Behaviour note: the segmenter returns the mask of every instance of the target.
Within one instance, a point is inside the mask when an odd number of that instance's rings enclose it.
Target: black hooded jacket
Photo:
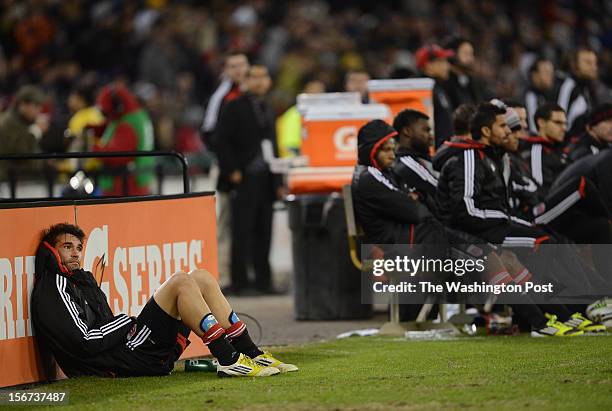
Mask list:
[[[437,188],[437,172],[433,171],[432,161],[429,155],[417,152],[417,151],[399,148],[397,152],[393,172],[396,176],[403,190],[409,192],[416,192],[431,211],[435,213],[435,195]]]
[[[405,244],[410,243],[414,232],[414,225],[433,217],[428,209],[420,202],[409,197],[409,195],[401,190],[390,170],[381,170],[376,162],[376,153],[385,142],[397,134],[392,127],[381,120],[374,120],[360,129],[358,136],[358,164],[355,168],[352,181],[352,193],[357,222],[361,225],[365,233],[367,243],[376,244]]]
[[[568,149],[569,153],[569,159],[573,162],[578,160],[586,156],[591,155],[597,154],[601,151],[605,149],[612,148],[612,143],[598,141],[590,134],[586,132],[574,143],[570,145]]]
[[[539,137],[529,137],[521,140],[519,145],[520,155],[534,180],[539,185],[538,196],[544,198],[556,177],[563,171],[567,164],[566,156],[563,152],[561,144],[554,144],[545,138]]]
[[[597,192],[592,197],[598,197],[608,211],[608,217],[612,211],[612,147],[601,151],[597,154],[583,157],[565,169],[557,178],[552,186],[552,190],[556,190],[563,185],[566,181],[584,177],[590,183],[595,187]]]
[[[98,287],[92,274],[83,270],[69,271],[61,264],[58,252],[48,244],[43,242],[37,251],[35,263],[35,283],[33,288],[31,306],[33,323],[38,340],[50,349],[61,368],[70,377],[81,375],[93,375],[110,376],[117,373],[112,351],[127,342],[127,334],[135,324],[133,319],[123,314],[114,317],[103,293]]]
[[[502,154],[498,149],[470,140],[447,142],[434,158],[434,166],[440,173],[436,195],[436,205],[439,218],[450,227],[478,235],[479,234],[513,222],[524,225],[531,225],[530,223],[514,216],[508,203],[507,190],[502,173],[503,165],[501,158]],[[488,240],[497,243],[502,243],[503,237],[493,238],[489,236]]]
[[[52,353],[64,373],[70,377],[85,375],[113,376],[160,375],[169,373],[182,351],[176,351],[168,362],[163,364],[144,363],[126,345],[137,329],[136,319],[123,314],[113,315],[105,295],[96,283],[92,273],[82,270],[70,271],[63,265],[56,250],[44,241],[38,248],[35,261],[35,282],[32,293],[31,302],[32,321],[39,344]]]

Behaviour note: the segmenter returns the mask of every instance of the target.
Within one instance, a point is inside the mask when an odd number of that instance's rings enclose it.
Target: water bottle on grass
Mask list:
[[[198,359],[200,360],[194,359],[196,360],[185,360],[185,372],[216,372],[217,368],[215,363],[209,359]]]

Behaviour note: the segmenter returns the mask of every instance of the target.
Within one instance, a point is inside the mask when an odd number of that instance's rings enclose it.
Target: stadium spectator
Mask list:
[[[534,136],[537,132],[537,126],[534,117],[536,111],[538,107],[546,103],[554,102],[554,90],[555,78],[554,67],[551,61],[545,58],[540,57],[535,60],[528,70],[528,88],[524,97],[524,106],[527,111],[527,116],[529,124],[529,130]]]
[[[475,105],[489,97],[483,83],[473,75],[476,62],[474,52],[474,47],[472,42],[465,38],[457,37],[447,42],[446,47],[454,52],[454,56],[449,57],[450,67],[450,72],[448,80],[444,84],[444,88],[449,98],[451,106],[451,110],[455,110],[462,104],[471,104]]]
[[[231,219],[231,285],[227,291],[237,294],[251,291],[252,286],[259,293],[273,293],[269,258],[272,230],[273,204],[276,199],[282,198],[283,188],[279,176],[271,174],[269,163],[272,156],[276,156],[276,136],[274,112],[265,99],[271,85],[271,81],[267,68],[260,65],[250,66],[246,79],[247,93],[227,103],[220,116],[216,131],[218,138],[218,154],[220,173],[226,177],[230,187]],[[251,263],[255,272],[255,281],[252,285],[248,283],[247,268]]]
[[[534,116],[538,132],[538,137],[528,137],[521,140],[520,146],[521,156],[525,162],[531,175],[540,188],[541,196],[545,196],[556,177],[564,169],[567,164],[566,156],[563,151],[563,145],[567,124],[566,115],[563,109],[558,105],[554,103],[548,103],[538,108]]]
[[[246,76],[250,66],[247,56],[240,52],[227,53],[221,78],[221,82],[210,98],[204,116],[202,127],[202,134],[209,150],[215,151],[218,135],[215,131],[220,112],[227,103],[242,95],[246,87]],[[220,276],[220,280],[223,285],[229,284],[230,280],[227,276],[231,273],[231,242],[232,236],[231,205],[229,195],[231,184],[228,180],[229,176],[225,174],[222,167],[217,180],[218,204],[218,217],[217,221],[218,229],[217,235],[218,241],[218,256]]]
[[[241,376],[262,377],[298,369],[294,365],[282,363],[267,352],[263,352],[252,341],[245,325],[231,308],[211,274],[202,269],[175,273],[156,290],[137,318],[113,314],[105,294],[99,287],[92,273],[80,268],[84,245],[84,233],[78,226],[67,224],[55,224],[44,232],[36,253],[35,266],[36,283],[33,290],[31,307],[33,324],[40,344],[50,350],[66,375],[72,377],[85,375],[116,376],[168,375],[189,342],[187,338],[192,330],[205,343],[218,361],[217,372],[218,376]]]
[[[577,142],[569,147],[569,157],[571,161],[575,161],[585,156],[597,154],[602,150],[612,148],[612,104],[606,103],[594,108],[588,117],[586,131]]]
[[[102,88],[97,98],[97,104],[100,108],[107,121],[100,137],[93,146],[93,151],[105,152],[124,151],[150,151],[154,149],[153,128],[150,118],[146,111],[142,109],[136,98],[124,85],[112,83]],[[150,193],[150,186],[154,173],[153,167],[156,161],[151,157],[123,158],[102,158],[104,166],[97,181],[105,196],[138,195],[145,195]],[[134,172],[129,172],[127,168],[132,163],[135,167]],[[127,188],[123,185],[127,179]],[[129,173],[125,179],[125,173]]]
[[[87,136],[87,130],[93,127],[101,126],[105,121],[104,117],[100,111],[95,105],[95,90],[94,85],[82,84],[73,88],[68,97],[68,107],[72,115],[69,120],[66,134],[70,141],[68,151],[89,151],[94,140]]]
[[[299,155],[301,147],[302,137],[302,129],[301,116],[297,109],[297,105],[293,105],[282,114],[277,120],[276,124],[278,140],[279,153],[281,157],[290,157]],[[317,80],[308,80],[304,86],[302,93],[324,93],[326,88],[324,82]]]
[[[43,134],[49,127],[48,119],[40,115],[45,96],[39,87],[28,85],[20,88],[11,107],[0,115],[0,154],[32,154],[40,151],[39,142]],[[0,182],[8,177],[7,172],[12,169],[16,174],[18,170],[35,170],[39,169],[39,163],[33,160],[29,161],[12,162],[8,165],[6,161],[0,162]]]
[[[434,129],[435,144],[436,148],[453,136],[452,119],[452,104],[449,97],[444,89],[443,84],[449,79],[450,67],[448,58],[454,56],[453,50],[443,49],[439,45],[434,44],[424,46],[417,50],[415,56],[417,68],[426,76],[435,80],[433,91]]]
[[[368,72],[364,70],[351,70],[345,74],[344,89],[347,92],[357,92],[360,94],[361,98],[363,104],[369,104],[369,99],[368,82],[371,78]]]
[[[570,68],[571,72],[564,80],[560,86],[557,97],[557,102],[567,115],[567,137],[570,138],[578,136],[585,130],[585,115],[599,102],[598,77],[599,77],[597,55],[594,50],[585,48],[580,48],[571,55]]]
[[[247,56],[239,51],[226,55],[223,72],[221,78],[221,82],[210,98],[205,114],[202,126],[202,130],[205,140],[208,144],[210,149],[215,150],[215,141],[216,137],[214,133],[221,110],[226,103],[235,99],[245,92],[246,85],[245,81],[250,66]]]

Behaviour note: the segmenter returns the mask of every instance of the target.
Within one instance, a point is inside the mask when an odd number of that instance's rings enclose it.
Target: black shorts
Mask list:
[[[185,326],[183,322],[172,317],[161,309],[155,300],[151,297],[138,317],[135,327],[128,334],[128,341],[122,349],[120,354],[129,366],[119,372],[123,375],[162,375],[170,373],[185,347],[184,345],[190,332],[189,328]]]

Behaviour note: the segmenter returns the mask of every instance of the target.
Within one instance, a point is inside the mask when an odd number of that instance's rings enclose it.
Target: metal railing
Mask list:
[[[139,157],[174,157],[181,162],[183,182],[183,189],[184,193],[190,193],[190,182],[188,173],[189,167],[187,160],[183,154],[175,151],[118,151],[116,152],[81,152],[59,153],[17,154],[10,154],[0,155],[0,161],[50,160],[61,159],[104,158]],[[114,176],[118,175],[122,176],[123,190],[124,195],[128,195],[128,179],[130,172],[127,166],[122,167],[114,167],[93,173],[99,176]],[[15,199],[18,179],[18,168],[10,164],[7,169],[11,198]],[[53,197],[53,186],[56,175],[49,174],[50,168],[46,170],[42,168],[41,173],[45,172],[49,191],[49,197]],[[137,170],[140,172],[155,171],[157,175],[161,193],[161,179],[163,172],[159,166],[148,170],[144,168]]]

